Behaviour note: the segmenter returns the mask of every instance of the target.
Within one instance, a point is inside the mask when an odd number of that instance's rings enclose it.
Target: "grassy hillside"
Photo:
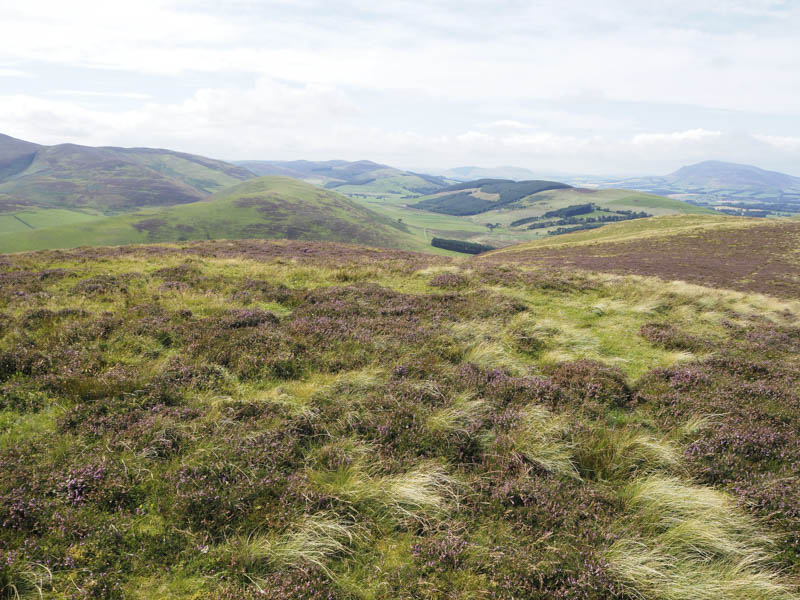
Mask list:
[[[0,235],[0,251],[10,252],[27,250],[167,241],[218,239],[276,238],[338,241],[393,248],[425,248],[425,243],[409,233],[399,224],[360,206],[342,195],[302,182],[282,177],[265,177],[240,183],[204,201],[161,209],[151,209],[89,222]]]
[[[471,182],[456,184],[446,188],[413,204],[412,208],[451,215],[462,216],[474,215],[516,204],[528,197],[543,191],[568,188],[568,185],[556,182],[544,181],[524,181],[518,182],[507,180],[484,179]]]
[[[378,200],[365,201],[357,197],[353,198],[369,208],[394,220],[400,220],[416,235],[424,239],[435,237],[451,238],[497,246],[506,246],[538,239],[547,239],[558,226],[529,229],[533,217],[539,218],[549,211],[557,210],[588,202],[595,204],[599,210],[580,216],[580,220],[601,215],[615,216],[617,211],[645,212],[652,215],[687,214],[718,214],[710,209],[696,206],[677,200],[630,190],[590,190],[569,188],[554,190],[542,191],[499,209],[470,216],[457,216],[431,212],[395,203],[388,203]],[[511,225],[521,220],[526,222],[520,225]]]
[[[64,225],[70,225],[103,219],[102,215],[94,213],[60,209],[43,209],[30,208],[7,213],[0,213],[0,235],[14,232],[26,233],[37,229],[41,229]]]
[[[669,215],[656,218],[642,219],[610,224],[596,230],[580,232],[562,236],[544,238],[502,249],[497,251],[510,253],[523,252],[537,248],[590,244],[655,237],[666,237],[676,235],[692,235],[695,230],[748,227],[765,222],[754,219],[743,219],[717,214],[692,215]]]
[[[796,600],[800,567],[800,463],[798,366],[800,303],[626,276],[579,274],[554,269],[319,243],[251,240],[57,251],[0,257],[0,589],[4,597],[177,599],[370,600],[512,599],[639,600]]]
[[[334,189],[349,196],[389,202],[394,202],[434,192],[452,183],[444,177],[414,173],[365,160],[352,162],[339,160],[325,161],[300,161],[242,161],[235,163],[260,175],[283,175],[313,183],[330,189]]]
[[[800,263],[797,250],[800,246],[800,219],[773,220],[699,215],[682,215],[657,217],[608,225],[600,229],[570,234],[505,248],[483,256],[483,260],[504,263],[512,262],[551,268],[574,268],[604,272],[655,276],[669,280],[683,280],[699,284],[765,293],[796,299],[800,293]]]
[[[39,146],[4,136],[0,140],[0,193],[33,203],[41,208],[87,209],[111,214],[130,211],[145,206],[173,205],[197,201],[223,188],[253,177],[253,173],[230,164],[198,156],[164,150],[141,148],[88,147],[71,144],[52,146]]]

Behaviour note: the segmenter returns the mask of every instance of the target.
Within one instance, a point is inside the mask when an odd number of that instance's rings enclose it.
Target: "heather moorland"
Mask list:
[[[87,598],[484,599],[538,598],[692,600],[797,598],[800,445],[797,432],[800,304],[714,282],[720,289],[627,274],[599,274],[498,253],[465,259],[326,243],[247,240],[53,251],[0,256],[0,587],[3,597]]]

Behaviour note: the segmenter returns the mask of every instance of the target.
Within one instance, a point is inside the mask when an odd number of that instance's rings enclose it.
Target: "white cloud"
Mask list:
[[[800,78],[790,76],[800,71],[800,3],[771,0],[671,0],[658,6],[633,0],[580,1],[397,0],[342,0],[334,4],[320,0],[141,0],[130,4],[93,0],[29,0],[23,3],[2,3],[0,130],[48,143],[70,140],[90,144],[157,145],[230,158],[355,157],[420,164],[502,163],[570,170],[660,170],[699,158],[734,157],[745,162],[771,161],[774,167],[795,161],[800,130]]]
[[[85,90],[54,90],[49,93],[58,96],[93,98],[119,98],[137,100],[145,100],[152,99],[152,95],[135,92],[104,92]]]
[[[0,77],[19,78],[32,78],[33,75],[24,71],[18,70],[16,69],[0,68]]]
[[[710,131],[702,129],[693,129],[691,130],[667,133],[644,133],[635,135],[631,141],[636,146],[682,145],[696,143],[705,143],[709,141],[719,139],[724,133],[720,131]]]
[[[786,136],[762,135],[756,135],[755,137],[760,141],[782,150],[800,153],[800,137]]]

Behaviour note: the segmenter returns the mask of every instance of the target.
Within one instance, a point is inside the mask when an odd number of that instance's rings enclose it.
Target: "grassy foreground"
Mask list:
[[[798,371],[800,303],[636,277],[582,274],[334,244],[250,241],[116,248],[91,248],[0,257],[0,597],[90,598],[521,599],[532,598],[694,600],[795,599],[799,568],[800,467]]]

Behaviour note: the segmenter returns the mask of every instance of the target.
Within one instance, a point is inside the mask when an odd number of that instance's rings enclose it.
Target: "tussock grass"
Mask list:
[[[694,523],[725,535],[725,539],[717,538],[722,550],[736,546],[753,544],[765,546],[770,544],[769,538],[760,533],[756,523],[738,508],[730,497],[719,491],[706,487],[694,485],[673,477],[654,476],[630,483],[622,491],[622,496],[630,507],[635,510],[652,531],[658,534],[670,533],[674,538],[675,534],[673,529],[679,526],[683,532],[692,533],[687,523]],[[706,531],[697,530],[697,540],[713,539],[714,535],[708,535]]]
[[[573,454],[575,447],[570,435],[571,429],[570,417],[565,413],[557,416],[541,406],[530,405],[521,416],[519,428],[513,433],[514,448],[516,453],[529,462],[549,472],[559,475],[575,478],[579,478],[579,472],[573,460]]]
[[[7,600],[24,600],[36,598],[43,598],[43,593],[50,585],[53,579],[51,570],[42,564],[25,561],[17,561],[0,565],[0,598]]]
[[[433,432],[447,432],[467,434],[472,426],[478,425],[488,411],[489,407],[485,401],[480,399],[470,399],[470,395],[459,395],[448,405],[439,409],[430,415],[426,422],[427,428]]]
[[[604,426],[593,425],[576,435],[575,449],[576,460],[583,475],[600,481],[621,480],[637,473],[649,473],[674,469],[680,465],[680,453],[675,444],[668,440],[656,438],[636,428],[612,428]]]
[[[374,470],[367,467],[364,460],[357,460],[351,464],[334,470],[310,471],[308,475],[313,487],[319,492],[330,495],[351,506],[355,513],[364,510],[381,517],[396,521],[409,520],[422,521],[441,513],[445,508],[447,500],[455,497],[456,482],[445,470],[442,466],[434,463],[423,463],[408,472],[391,475],[377,475]]]
[[[255,576],[262,575],[269,570],[282,569],[294,569],[314,565],[329,574],[327,562],[337,555],[349,554],[349,546],[356,536],[354,527],[336,516],[328,513],[319,513],[308,517],[293,529],[281,535],[264,534],[260,533],[237,538],[228,543],[225,549],[230,553],[232,563],[243,568],[249,573]]]
[[[781,576],[774,571],[753,566],[749,561],[720,561],[710,562],[690,556],[678,555],[660,545],[652,546],[630,539],[617,541],[606,554],[607,560],[623,582],[627,592],[631,597],[649,600],[794,600],[798,597],[793,588],[782,581]]]
[[[794,599],[798,597],[794,588],[787,584],[778,570],[770,564],[772,539],[724,493],[669,477],[654,476],[632,482],[622,489],[621,494],[633,517],[639,521],[638,538],[624,537],[615,542],[605,554],[609,565],[634,597],[658,600],[743,600]]]

